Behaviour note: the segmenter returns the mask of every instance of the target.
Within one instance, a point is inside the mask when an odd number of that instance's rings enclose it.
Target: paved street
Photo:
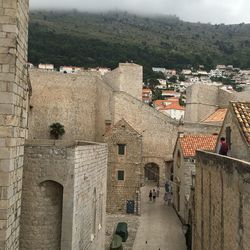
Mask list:
[[[173,208],[164,204],[163,195],[164,190],[162,189],[160,193],[160,197],[154,202],[149,202],[148,196],[149,190],[153,188],[148,186],[142,188],[142,214],[140,218],[140,224],[137,233],[133,248],[133,250],[186,250],[184,233],[183,235],[181,224]]]

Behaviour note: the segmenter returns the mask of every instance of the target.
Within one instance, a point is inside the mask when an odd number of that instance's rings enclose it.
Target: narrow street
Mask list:
[[[155,202],[149,200],[148,196],[149,190],[155,188],[151,186],[147,186],[142,188],[142,201],[141,208],[142,206],[142,211],[140,219],[140,225],[137,232],[136,237],[133,248],[133,250],[186,250],[185,239],[182,229],[181,223],[172,207],[164,204],[164,189],[162,188],[160,193],[160,197],[157,197]]]

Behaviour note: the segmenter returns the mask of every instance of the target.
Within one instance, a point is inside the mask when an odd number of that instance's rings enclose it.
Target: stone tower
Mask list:
[[[0,95],[0,249],[19,249],[19,232],[21,205],[23,161],[24,143],[26,137],[27,131],[28,87],[26,62],[27,64],[28,16],[29,0],[0,0]]]

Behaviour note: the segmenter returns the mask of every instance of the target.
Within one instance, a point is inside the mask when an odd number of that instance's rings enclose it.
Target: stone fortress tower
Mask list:
[[[24,0],[20,1],[16,0],[1,0],[0,3],[0,61],[0,249],[19,249],[20,218],[21,210],[22,181],[23,173],[24,142],[27,135],[27,120],[28,110],[29,88],[27,78],[27,70],[26,66],[27,60],[28,19],[29,0]]]

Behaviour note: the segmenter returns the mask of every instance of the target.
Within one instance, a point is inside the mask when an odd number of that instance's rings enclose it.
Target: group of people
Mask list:
[[[156,197],[159,197],[160,193],[160,188],[158,184],[157,187],[158,188],[151,190],[150,189],[149,196],[149,200],[152,201],[153,199],[153,203],[156,199]]]
[[[169,180],[167,183],[166,181],[165,187],[164,202],[169,205],[173,204],[172,203],[172,192],[171,183]],[[159,197],[160,195],[160,189],[159,185],[156,186],[158,187],[154,189],[149,191],[149,201],[153,201],[154,202],[156,201],[156,197]]]

